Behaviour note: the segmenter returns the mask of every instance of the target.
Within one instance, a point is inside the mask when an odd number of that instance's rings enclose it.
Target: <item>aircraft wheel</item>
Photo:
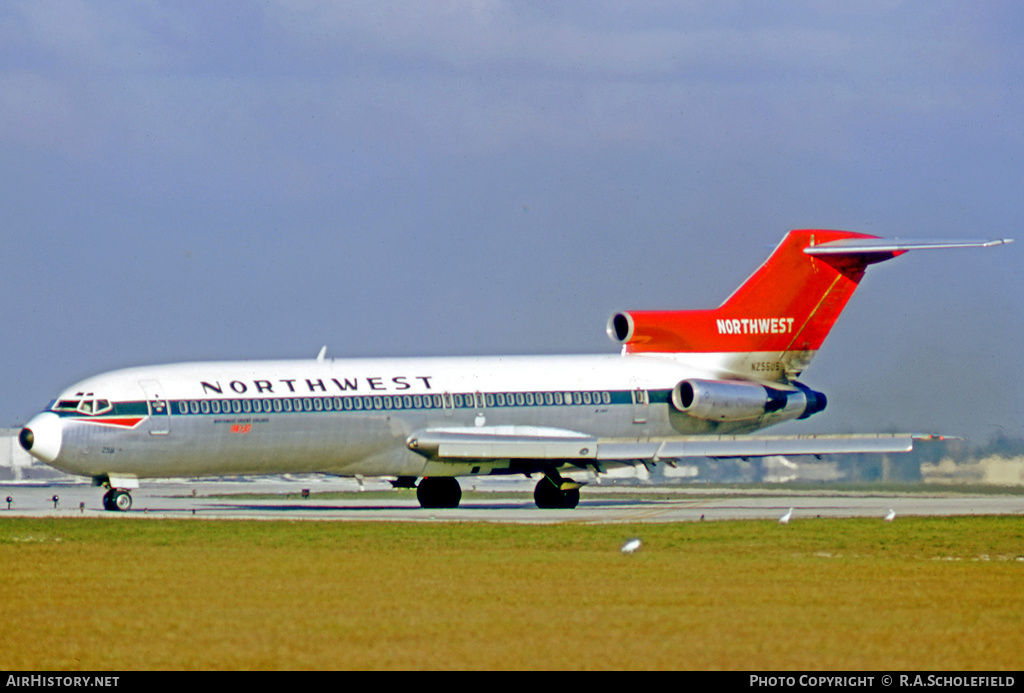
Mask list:
[[[457,479],[453,477],[429,477],[421,480],[417,487],[417,498],[422,508],[457,508],[461,500],[461,488]]]
[[[534,496],[536,507],[543,509],[548,509],[557,508],[561,495],[561,491],[546,477],[539,480],[535,487]]]
[[[112,504],[111,497],[113,493],[113,490],[108,490],[104,495],[102,499],[103,508],[108,511],[115,510]]]
[[[131,495],[126,491],[118,490],[114,490],[111,492],[110,503],[110,510],[125,512],[131,508],[132,502]]]
[[[573,489],[565,491],[560,490],[551,480],[546,477],[539,480],[535,488],[534,495],[535,503],[539,509],[571,509],[577,507],[580,498],[579,489]]]

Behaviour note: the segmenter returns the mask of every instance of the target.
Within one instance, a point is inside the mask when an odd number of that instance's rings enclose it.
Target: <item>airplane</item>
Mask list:
[[[524,356],[328,359],[323,349],[315,359],[184,363],[123,369],[91,377],[69,387],[20,431],[19,442],[32,456],[62,471],[90,477],[105,489],[104,509],[128,511],[140,479],[152,478],[307,473],[389,478],[396,487],[414,487],[423,508],[455,508],[463,496],[458,477],[510,474],[539,475],[533,498],[539,508],[575,508],[583,483],[561,476],[566,469],[603,473],[613,468],[699,457],[724,458],[867,452],[908,452],[921,434],[840,435],[762,435],[755,432],[782,422],[807,418],[825,409],[827,398],[799,380],[870,266],[917,249],[984,247],[1012,242],[1011,238],[987,241],[898,240],[845,231],[808,229],[789,231],[765,262],[716,309],[618,312],[609,319],[606,331],[622,353],[571,356]]]

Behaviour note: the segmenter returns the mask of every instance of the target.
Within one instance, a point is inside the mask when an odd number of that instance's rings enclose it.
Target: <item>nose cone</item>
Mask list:
[[[35,457],[46,463],[51,463],[56,460],[60,452],[62,444],[62,424],[60,418],[55,413],[45,412],[35,416],[22,430],[19,436],[19,442],[25,450]]]

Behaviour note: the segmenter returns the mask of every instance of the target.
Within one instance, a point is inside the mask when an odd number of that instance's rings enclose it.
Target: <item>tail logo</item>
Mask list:
[[[782,317],[780,318],[743,318],[717,319],[717,330],[719,335],[746,334],[792,334],[795,317]]]

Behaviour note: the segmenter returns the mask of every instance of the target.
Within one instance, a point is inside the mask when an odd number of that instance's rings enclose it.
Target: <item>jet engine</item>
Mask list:
[[[755,383],[743,381],[688,379],[677,384],[671,394],[672,405],[679,411],[699,419],[714,421],[741,421],[759,418],[767,414],[778,413],[782,419],[805,418],[824,409],[826,404],[825,396],[797,383],[794,390],[782,390]]]

